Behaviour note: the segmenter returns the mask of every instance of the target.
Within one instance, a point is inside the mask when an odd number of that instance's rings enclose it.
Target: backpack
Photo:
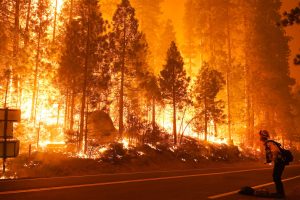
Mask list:
[[[287,165],[291,162],[293,162],[294,158],[290,150],[287,150],[282,148],[281,151],[284,161]]]
[[[252,187],[247,186],[242,188],[241,189],[238,193],[240,194],[247,195],[254,195],[255,191]]]
[[[272,143],[276,144],[280,151],[281,152],[282,160],[285,165],[289,165],[290,162],[293,162],[294,158],[291,151],[286,149],[282,148],[280,143],[277,142],[272,140],[267,140],[266,143],[267,145],[267,142],[274,142]]]

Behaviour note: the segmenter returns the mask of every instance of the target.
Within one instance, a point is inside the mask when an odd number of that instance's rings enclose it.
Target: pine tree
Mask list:
[[[5,71],[5,67],[4,67],[9,59],[8,54],[9,56],[9,47],[10,39],[9,41],[10,33],[9,31],[10,27],[10,22],[8,19],[9,13],[8,6],[9,6],[8,2],[2,1],[0,5],[1,6],[0,9],[0,64],[1,74],[4,69]]]
[[[197,23],[198,13],[196,8],[197,4],[197,0],[187,0],[185,4],[184,24],[184,28],[185,42],[184,46],[183,51],[184,54],[187,59],[188,71],[189,74],[194,74],[194,69],[193,69],[196,65],[196,59],[198,55],[200,43],[200,39],[197,34]]]
[[[195,106],[196,114],[194,122],[194,126],[195,130],[199,133],[199,132],[204,131],[205,141],[207,141],[208,131],[208,122],[213,121],[215,128],[215,134],[217,134],[217,124],[224,123],[225,119],[224,110],[224,101],[220,100],[217,100],[217,96],[224,87],[225,81],[221,73],[216,70],[210,68],[210,67],[206,62],[200,70],[195,83],[194,93],[195,95]]]
[[[160,72],[160,76],[159,80],[162,96],[164,100],[172,105],[173,113],[173,126],[174,144],[177,145],[177,138],[176,113],[178,106],[184,104],[188,100],[187,91],[190,79],[186,76],[186,72],[183,67],[184,65],[183,59],[174,41],[171,44],[169,49],[167,53],[166,63],[164,66],[162,71]]]
[[[300,2],[299,5],[296,7],[292,9],[288,12],[284,12],[284,18],[281,23],[282,23],[283,26],[291,26],[295,24],[300,24]],[[294,62],[296,65],[300,65],[300,54],[297,54],[294,60]]]
[[[61,77],[60,82],[64,85],[66,89],[72,93],[72,105],[74,102],[74,96],[79,93],[81,94],[79,139],[79,150],[82,150],[83,138],[85,139],[85,151],[87,147],[87,133],[86,126],[87,114],[86,107],[88,102],[92,102],[94,97],[91,92],[99,89],[99,84],[93,84],[98,82],[106,81],[107,76],[101,73],[106,73],[107,65],[103,65],[106,53],[108,49],[106,31],[106,24],[102,17],[98,3],[96,0],[91,1],[89,0],[83,0],[74,11],[81,17],[75,20],[72,20],[68,26],[65,41],[66,46],[61,61],[61,65],[59,73]],[[73,121],[73,113],[71,113],[71,123],[70,127],[72,131]],[[64,78],[65,74],[68,74],[67,78]]]
[[[141,34],[138,30],[138,22],[135,16],[135,11],[128,0],[123,0],[118,6],[116,11],[113,17],[112,24],[113,25],[112,32],[111,43],[113,46],[113,51],[115,59],[114,61],[115,65],[115,70],[120,73],[120,81],[119,104],[119,133],[121,138],[124,130],[124,100],[125,92],[124,94],[125,80],[125,76],[131,71],[129,67],[135,67],[131,64],[133,64],[136,53],[135,45],[138,44],[138,40],[141,38]]]
[[[155,130],[157,125],[156,124],[156,105],[160,103],[161,103],[162,99],[160,91],[158,79],[153,73],[147,72],[145,73],[144,74],[142,80],[143,80],[140,84],[141,88],[143,88],[144,96],[145,94],[146,99],[151,101],[152,113],[152,129]]]
[[[150,51],[149,60],[149,66],[152,71],[156,71],[155,70],[159,64],[158,63],[157,58],[159,57],[159,53],[160,43],[158,43],[159,39],[161,23],[161,14],[162,16],[161,5],[163,1],[164,0],[142,0],[144,1],[136,0],[132,0],[132,4],[136,11],[136,15],[140,25],[140,30],[145,34],[147,41],[149,45],[149,53]]]
[[[288,41],[288,37],[286,36],[282,27],[278,27],[277,24],[280,20],[280,16],[279,12],[281,4],[279,0],[274,1],[268,0],[266,1],[258,1],[254,3],[255,12],[253,18],[251,18],[251,36],[247,38],[248,48],[248,56],[247,60],[250,67],[251,81],[252,89],[251,93],[255,120],[259,122],[255,130],[263,128],[268,129],[274,134],[277,133],[282,133],[282,136],[289,134],[293,128],[292,121],[293,121],[290,108],[291,106],[291,87],[294,83],[294,80],[290,78],[289,74],[288,59],[289,52]]]
[[[155,72],[160,72],[161,70],[161,68],[160,67],[164,65],[165,61],[165,55],[166,55],[172,41],[176,42],[176,35],[173,24],[171,20],[167,20],[164,25],[159,36],[159,44],[160,44],[157,54],[158,52],[158,59],[157,63],[158,67],[156,68]]]
[[[31,118],[35,123],[36,117],[36,106],[38,95],[37,96],[38,90],[38,79],[40,71],[41,59],[41,55],[43,49],[44,51],[46,47],[47,37],[47,31],[50,24],[50,11],[49,13],[50,1],[48,0],[39,0],[37,3],[33,4],[33,9],[31,19],[32,33],[34,33],[35,37],[31,39],[34,44],[36,52],[35,59],[34,80],[32,92],[32,99],[31,114]]]

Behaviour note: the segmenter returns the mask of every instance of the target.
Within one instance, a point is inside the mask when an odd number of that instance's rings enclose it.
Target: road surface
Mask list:
[[[142,172],[134,173],[108,174],[97,175],[44,178],[9,180],[4,180],[0,181],[0,199],[5,200],[102,200],[175,200],[218,199],[222,200],[229,199],[260,199],[257,198],[238,195],[237,190],[242,186],[252,186],[268,188],[270,191],[274,191],[274,187],[271,176],[272,170],[272,166],[257,166],[255,167],[247,166],[241,167],[221,167],[193,170],[169,171]],[[283,177],[287,195],[287,199],[291,199],[300,200],[300,165],[291,165],[286,168]]]

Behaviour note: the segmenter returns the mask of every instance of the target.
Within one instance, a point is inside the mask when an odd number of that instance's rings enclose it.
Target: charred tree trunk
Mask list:
[[[156,108],[155,101],[155,97],[152,97],[152,127],[154,131],[156,128]]]
[[[214,120],[214,128],[215,136],[218,136],[218,128],[216,120]]]
[[[88,4],[88,26],[86,42],[86,47],[84,71],[84,77],[82,91],[81,109],[80,116],[80,122],[79,141],[79,150],[82,149],[83,137],[84,132],[84,128],[85,120],[84,121],[85,115],[86,98],[87,88],[87,80],[89,63],[90,45],[90,4]]]
[[[70,130],[73,131],[74,127],[74,115],[75,99],[75,95],[74,88],[71,95],[71,102],[70,117],[69,115],[70,121]]]
[[[255,115],[254,106],[253,97],[251,94],[250,103],[250,141],[253,146],[254,144],[254,135],[255,119]]]
[[[65,100],[65,104],[64,119],[64,130],[68,129],[67,125],[68,121],[68,116],[69,112],[68,114],[69,106],[69,90],[66,91]]]
[[[125,74],[124,60],[123,62],[121,72],[121,79],[120,92],[119,113],[119,133],[121,138],[123,135],[123,128],[124,130],[123,123],[124,106],[124,72]]]
[[[204,116],[205,114],[204,119],[204,129],[205,139],[203,140],[207,141],[208,129],[207,131],[208,127],[208,120],[207,105],[207,98],[205,94],[204,101]]]
[[[176,127],[177,129],[176,124],[176,105],[175,101],[176,102],[175,96],[173,93],[173,129],[174,141],[174,145],[177,145],[177,132]]]
[[[180,138],[180,134],[183,130],[182,131],[183,127],[183,124],[186,112],[187,109],[186,106],[183,112],[182,118],[180,124],[179,131],[178,132]]]
[[[85,155],[87,153],[88,143],[88,108],[89,110],[88,106],[88,102],[86,103],[86,107],[85,122],[85,127],[84,142],[84,151]]]
[[[175,66],[173,66],[173,73],[172,71],[173,75],[172,73],[173,78],[172,93],[173,97],[172,95],[173,112],[173,129],[174,141],[174,145],[177,145],[177,134],[176,119],[176,98],[175,83]]]

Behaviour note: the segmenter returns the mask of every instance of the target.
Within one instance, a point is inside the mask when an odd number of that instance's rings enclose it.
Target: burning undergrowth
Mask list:
[[[185,138],[180,146],[173,146],[166,142],[159,142],[155,144],[147,143],[140,145],[131,145],[124,141],[114,142],[96,147],[94,147],[91,154],[81,154],[76,156],[65,153],[49,152],[34,152],[29,159],[27,155],[22,155],[15,160],[11,160],[9,164],[11,169],[10,173],[14,174],[14,177],[45,177],[75,175],[102,173],[126,172],[164,169],[168,170],[173,169],[200,168],[210,163],[213,165],[217,164],[222,164],[233,163],[237,161],[253,161],[257,160],[257,156],[253,153],[251,157],[235,146],[231,146],[224,144],[214,144],[206,142],[201,142],[192,138]]]

